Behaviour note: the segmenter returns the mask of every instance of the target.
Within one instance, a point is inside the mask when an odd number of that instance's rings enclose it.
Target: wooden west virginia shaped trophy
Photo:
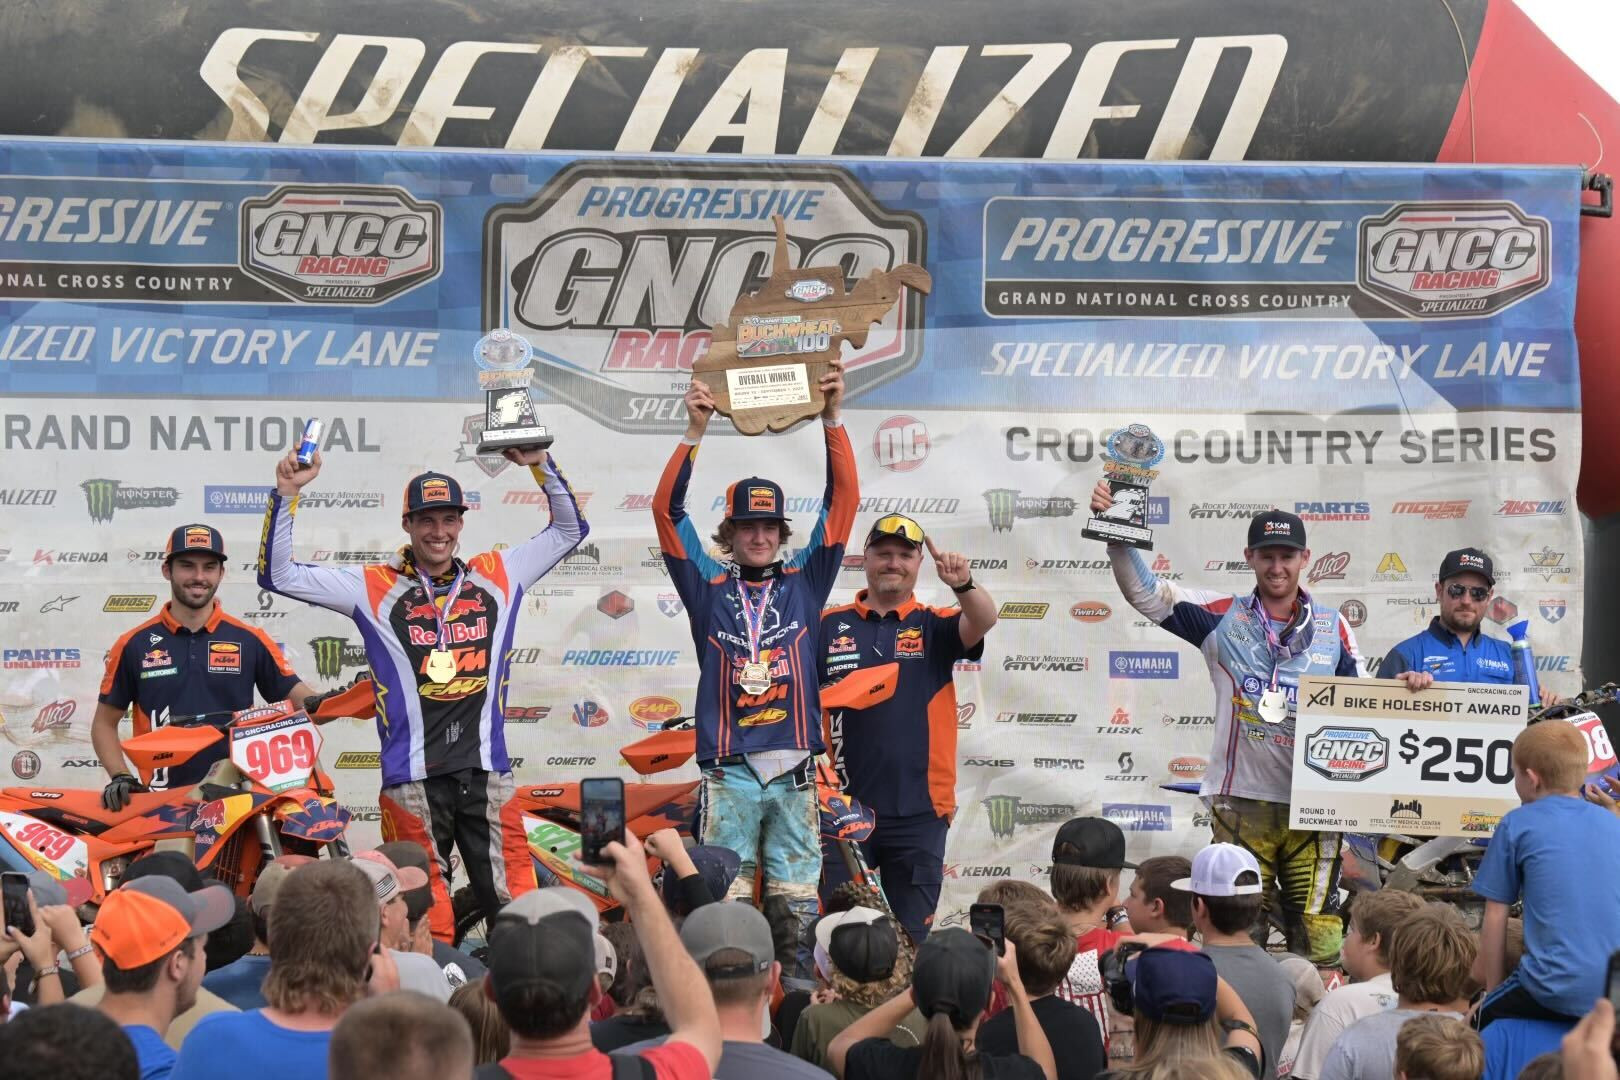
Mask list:
[[[784,219],[775,215],[776,244],[771,276],[759,291],[735,301],[728,324],[714,325],[711,347],[694,365],[693,375],[711,388],[718,412],[729,417],[744,436],[782,430],[821,413],[825,403],[818,385],[829,364],[838,359],[845,339],[858,349],[865,345],[870,329],[898,302],[902,284],[927,295],[932,281],[926,269],[909,262],[888,271],[872,271],[845,294],[842,270],[837,267],[797,268],[790,267]]]

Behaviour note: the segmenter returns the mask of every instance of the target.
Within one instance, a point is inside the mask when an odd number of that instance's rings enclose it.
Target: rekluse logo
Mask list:
[[[245,199],[241,205],[241,266],[245,273],[300,304],[378,304],[438,277],[441,268],[442,212],[438,204],[419,202],[399,187],[291,185],[279,188],[267,198]]]

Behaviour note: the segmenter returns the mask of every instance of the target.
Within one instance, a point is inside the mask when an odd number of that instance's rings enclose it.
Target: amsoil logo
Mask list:
[[[547,343],[537,358],[538,382],[547,391],[617,431],[677,431],[684,423],[684,376],[709,348],[712,326],[728,322],[737,297],[757,291],[770,271],[774,244],[771,215],[783,215],[794,260],[800,267],[843,267],[847,289],[869,274],[910,262],[926,265],[924,222],[916,215],[885,210],[843,169],[786,162],[763,167],[697,163],[580,162],[562,169],[531,201],[494,207],[485,218],[483,310],[484,328],[504,326]],[[922,350],[924,297],[904,291],[895,307],[869,333],[865,346],[845,356],[850,398],[855,398],[915,367]]]
[[[1548,221],[1528,216],[1510,202],[1400,203],[1383,216],[1361,220],[1357,286],[1415,319],[1474,318],[1492,315],[1545,288],[1550,283]]]
[[[317,304],[379,304],[437,277],[441,270],[442,212],[437,204],[419,202],[400,188],[367,186],[290,186],[281,187],[266,198],[244,200],[240,208],[242,270],[295,302]]]

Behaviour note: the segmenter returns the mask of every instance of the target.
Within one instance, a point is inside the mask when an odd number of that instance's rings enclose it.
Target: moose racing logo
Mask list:
[[[1401,203],[1380,217],[1361,220],[1357,284],[1365,292],[1416,318],[1474,318],[1492,315],[1545,288],[1549,282],[1549,223],[1545,219],[1528,217],[1514,204],[1506,202],[1468,202],[1460,203]]]
[[[298,303],[378,304],[438,277],[441,268],[442,212],[438,204],[419,202],[398,187],[320,186],[283,186],[264,199],[245,199],[240,207],[242,270]]]
[[[737,297],[757,292],[772,272],[775,214],[784,217],[791,256],[799,267],[841,267],[847,285],[906,262],[925,264],[925,231],[919,215],[883,210],[847,172],[824,166],[781,164],[769,166],[582,162],[563,168],[531,201],[493,208],[485,219],[483,321],[485,328],[507,327],[534,340],[538,384],[618,432],[677,431],[685,424],[682,398],[694,363],[708,351],[713,326],[728,320]],[[852,398],[906,372],[921,356],[924,297],[908,290],[871,331],[865,348],[846,354],[848,392]]]

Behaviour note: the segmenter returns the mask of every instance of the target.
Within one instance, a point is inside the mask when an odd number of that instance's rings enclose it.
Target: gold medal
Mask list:
[[[429,655],[425,668],[425,673],[432,682],[442,685],[450,682],[456,673],[456,666],[454,658],[450,651],[443,649],[435,649]]]
[[[772,682],[769,672],[769,664],[759,661],[744,662],[739,679],[739,684],[746,693],[753,695],[763,694],[768,690]]]

